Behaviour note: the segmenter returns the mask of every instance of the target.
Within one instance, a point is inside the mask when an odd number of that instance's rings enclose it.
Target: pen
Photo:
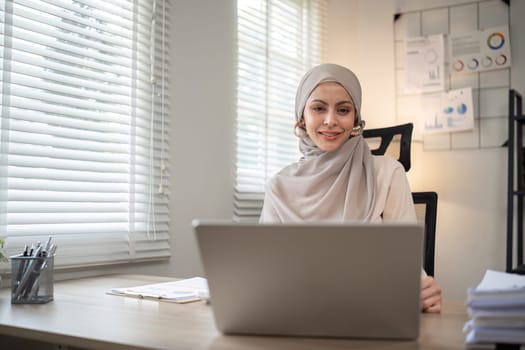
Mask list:
[[[44,251],[47,252],[48,252],[51,246],[51,241],[52,237],[50,236],[49,236],[47,241],[45,245]]]
[[[35,266],[35,270],[33,274],[33,281],[30,283],[28,283],[28,287],[32,287],[30,289],[26,290],[24,294],[27,298],[28,299],[32,299],[36,294],[37,296],[40,284],[40,277],[43,271],[44,271],[48,264],[48,260],[47,259],[42,259],[42,263],[43,262],[39,268]],[[45,258],[46,257],[46,253],[44,250],[42,253],[44,257]]]
[[[52,243],[49,251],[49,252],[47,256],[50,257],[54,256],[57,248],[57,245],[53,244]]]
[[[18,286],[21,280],[24,273],[26,267],[27,261],[26,259],[22,259],[19,264],[18,266],[18,270],[16,272],[16,277],[14,283],[17,287]],[[27,257],[29,253],[29,249],[27,244],[26,246],[25,244],[23,252],[19,256]]]

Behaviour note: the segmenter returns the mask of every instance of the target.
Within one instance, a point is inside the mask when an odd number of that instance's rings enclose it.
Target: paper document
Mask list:
[[[476,288],[469,288],[467,298],[468,311],[470,319],[465,326],[465,330],[468,331],[466,339],[466,344],[489,343],[506,343],[525,344],[525,276],[495,271],[491,270],[487,270],[482,280]]]
[[[483,279],[476,288],[472,288],[468,289],[467,302],[471,312],[478,311],[485,309],[494,309],[500,312],[506,309],[521,310],[523,315],[525,315],[525,276],[495,271],[491,270],[487,270]]]
[[[525,290],[525,275],[512,274],[490,270],[487,270],[485,274],[483,279],[477,287],[475,291],[483,291],[506,290],[519,290],[520,288]]]
[[[107,292],[108,294],[141,298],[180,303],[190,302],[209,298],[209,292],[208,285],[206,279],[201,277],[195,277],[176,281],[144,285],[134,287],[120,288],[113,288]]]
[[[444,73],[445,68],[444,53],[444,34],[437,34],[424,37],[408,38],[405,42],[405,57],[406,61],[405,70],[405,93],[414,93],[438,91],[443,91],[445,86]]]

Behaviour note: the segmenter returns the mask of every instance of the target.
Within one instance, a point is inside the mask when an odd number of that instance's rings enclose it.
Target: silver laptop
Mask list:
[[[325,224],[243,224],[227,222],[211,222],[193,221],[205,274],[208,280],[212,308],[217,328],[225,334],[242,334],[399,339],[416,339],[419,332],[423,226],[416,224]]]

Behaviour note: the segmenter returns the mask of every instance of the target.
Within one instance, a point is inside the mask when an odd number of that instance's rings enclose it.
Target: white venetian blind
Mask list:
[[[169,0],[0,0],[0,100],[1,104],[0,189],[0,235],[5,236],[7,254],[19,253],[24,245],[46,240],[50,234],[58,247],[55,265],[60,266],[80,266],[169,257],[168,223],[167,146],[168,115],[166,73],[168,61],[167,43]]]
[[[298,140],[293,134],[295,121],[294,116],[295,95],[298,82],[307,69],[322,62],[324,49],[322,43],[326,13],[326,1],[306,0],[238,0],[238,62],[236,164],[236,178],[234,204],[234,219],[241,221],[257,221],[262,207],[265,182],[281,168],[299,159]]]

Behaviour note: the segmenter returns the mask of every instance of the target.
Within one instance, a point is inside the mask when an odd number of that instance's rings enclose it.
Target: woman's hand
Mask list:
[[[442,304],[442,296],[441,298],[442,291],[440,287],[432,276],[424,276],[422,279],[421,302],[422,310],[423,312],[434,313],[440,313]]]

